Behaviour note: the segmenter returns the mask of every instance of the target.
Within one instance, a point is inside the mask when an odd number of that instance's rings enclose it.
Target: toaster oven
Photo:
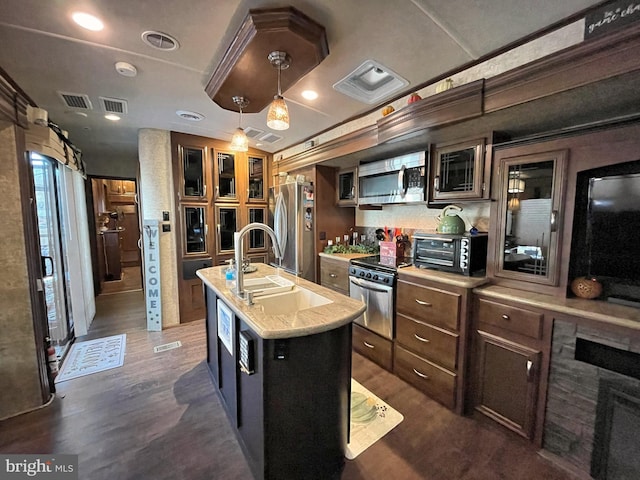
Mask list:
[[[423,233],[419,232],[413,235],[413,262],[415,267],[433,269],[465,275],[483,274],[486,268],[488,233],[468,234],[453,234]]]

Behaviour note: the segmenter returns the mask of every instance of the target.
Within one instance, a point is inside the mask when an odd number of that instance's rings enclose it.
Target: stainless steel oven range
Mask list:
[[[350,297],[361,300],[367,307],[364,313],[354,322],[372,331],[385,338],[393,340],[395,332],[394,320],[395,304],[395,294],[397,269],[411,264],[401,259],[389,258],[375,256],[351,259],[349,271],[349,283]]]

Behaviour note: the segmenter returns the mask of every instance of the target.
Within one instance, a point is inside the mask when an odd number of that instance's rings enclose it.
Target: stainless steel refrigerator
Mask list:
[[[276,236],[283,251],[281,266],[288,272],[311,281],[315,281],[315,256],[313,226],[314,201],[312,184],[288,183],[282,185],[271,187],[269,191],[269,225],[274,229]],[[278,267],[277,260],[271,264]]]

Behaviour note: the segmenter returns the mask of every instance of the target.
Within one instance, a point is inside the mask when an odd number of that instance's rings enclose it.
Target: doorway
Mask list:
[[[58,162],[32,152],[30,156],[34,182],[36,207],[43,273],[43,285],[47,314],[49,336],[59,358],[63,357],[66,350],[74,338],[74,327],[69,294],[70,293],[68,256],[65,251],[63,240],[64,232],[68,227],[68,219],[65,215],[65,209],[61,207],[61,199],[65,193],[61,190],[61,169]]]
[[[94,281],[97,292],[104,295],[142,289],[142,273],[140,225],[138,207],[137,183],[135,179],[91,177],[92,208],[95,227],[91,235],[94,253]]]

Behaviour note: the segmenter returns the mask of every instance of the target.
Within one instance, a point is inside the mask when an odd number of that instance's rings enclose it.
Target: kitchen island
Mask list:
[[[351,369],[351,323],[366,307],[360,302],[275,268],[262,264],[256,264],[257,272],[245,274],[245,282],[272,274],[294,283],[291,291],[262,296],[257,292],[252,305],[239,298],[226,286],[225,267],[215,267],[198,270],[197,274],[204,284],[207,313],[207,360],[212,378],[240,444],[257,479],[323,479],[340,478],[348,436]],[[301,305],[299,311],[291,304],[297,291],[324,299],[315,306]]]

